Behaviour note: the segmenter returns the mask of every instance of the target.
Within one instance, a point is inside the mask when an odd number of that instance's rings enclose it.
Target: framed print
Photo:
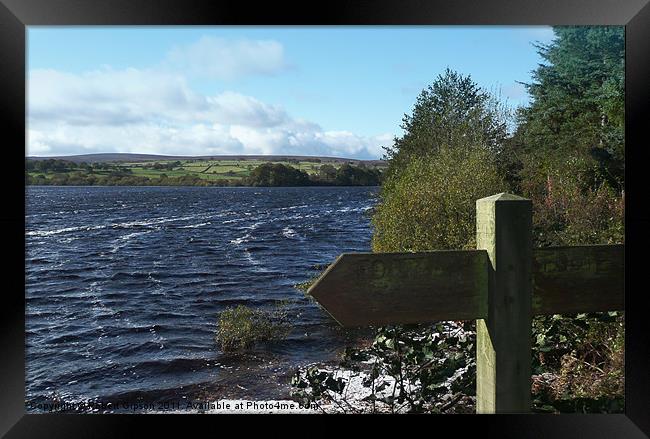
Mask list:
[[[229,420],[245,427],[247,414],[264,414],[263,423],[322,420],[317,414],[374,415],[370,419],[413,413],[459,415],[410,418],[463,431],[476,426],[496,437],[648,437],[649,341],[644,325],[641,276],[648,222],[643,181],[648,96],[650,7],[644,1],[502,2],[331,2],[309,5],[272,4],[248,5],[234,2],[3,0],[0,7],[1,87],[8,161],[2,176],[6,197],[1,221],[7,238],[3,303],[2,431],[7,437],[117,435],[138,425],[167,431]]]

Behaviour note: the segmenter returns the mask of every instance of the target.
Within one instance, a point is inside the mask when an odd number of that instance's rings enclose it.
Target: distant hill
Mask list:
[[[52,159],[65,160],[78,163],[84,162],[91,163],[124,162],[137,162],[156,161],[179,160],[238,160],[242,161],[249,160],[288,161],[289,160],[312,161],[318,160],[325,162],[365,164],[375,166],[385,164],[383,160],[364,160],[335,157],[325,157],[286,155],[221,155],[199,156],[180,156],[128,153],[101,153],[97,154],[87,154],[64,156],[30,156],[26,158],[29,160],[43,160]]]

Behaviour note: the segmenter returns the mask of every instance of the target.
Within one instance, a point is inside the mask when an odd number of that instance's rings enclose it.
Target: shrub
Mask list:
[[[276,340],[286,337],[290,329],[286,320],[287,316],[285,309],[266,310],[254,309],[242,305],[235,307],[229,307],[220,313],[218,320],[218,325],[215,338],[223,351],[232,351],[250,348],[257,342]]]
[[[410,162],[402,173],[391,175],[382,187],[381,200],[372,219],[374,227],[372,245],[375,252],[425,251],[443,249],[475,248],[475,204],[477,199],[508,190],[507,186],[499,174],[491,153],[482,147],[460,147],[455,148],[444,148],[438,153],[429,158]]]
[[[550,157],[529,157],[524,162],[522,173],[522,194],[532,200],[533,210],[534,241],[536,246],[604,244],[620,243],[624,241],[624,211],[623,194],[614,190],[601,173],[598,163],[588,156],[576,153],[558,159]]]

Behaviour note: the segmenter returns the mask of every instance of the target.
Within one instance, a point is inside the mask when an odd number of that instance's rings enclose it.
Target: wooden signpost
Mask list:
[[[533,315],[620,310],[624,309],[624,245],[599,245],[532,249],[532,209],[530,200],[508,194],[499,194],[477,200],[477,250],[441,251],[414,253],[347,253],[340,256],[307,291],[344,327],[431,322],[445,320],[477,320],[477,413],[508,413],[529,412],[531,407],[531,321]]]

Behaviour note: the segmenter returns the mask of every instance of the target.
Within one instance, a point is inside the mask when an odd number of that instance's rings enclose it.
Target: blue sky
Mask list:
[[[541,61],[532,43],[549,43],[554,36],[550,27],[438,26],[398,27],[28,27],[28,155],[61,155],[103,152],[131,152],[192,155],[225,154],[293,154],[380,158],[383,145],[391,145],[393,136],[402,134],[399,125],[404,113],[410,113],[418,93],[448,67],[471,77],[481,86],[500,95],[512,107],[528,103],[528,95],[518,81],[530,83],[531,73]]]

